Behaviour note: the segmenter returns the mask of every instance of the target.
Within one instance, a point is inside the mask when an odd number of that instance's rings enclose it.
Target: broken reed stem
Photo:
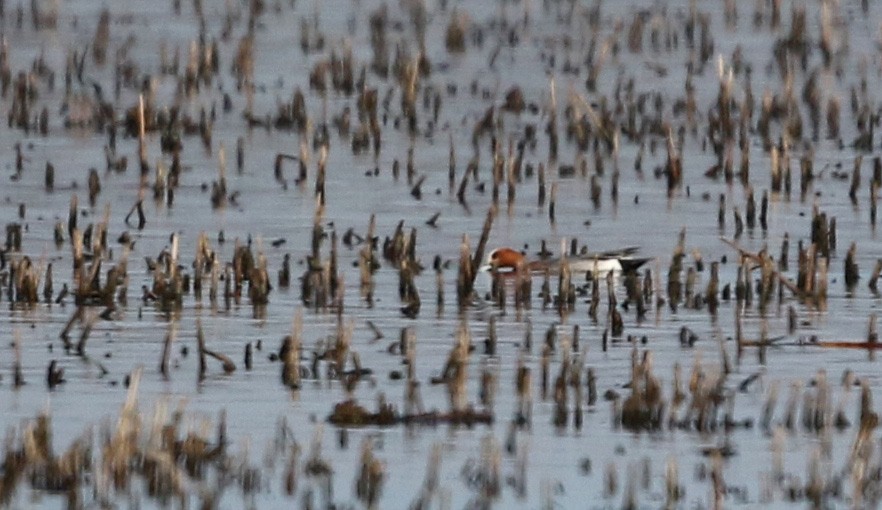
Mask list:
[[[141,174],[142,178],[149,174],[149,167],[147,159],[146,130],[145,107],[144,97],[143,94],[139,94],[138,113],[138,150]]]
[[[14,333],[14,343],[13,347],[14,351],[13,376],[13,384],[15,388],[19,388],[25,384],[22,370],[21,353],[21,334],[19,330],[15,328]]]
[[[464,233],[460,246],[460,252],[459,267],[457,279],[457,301],[460,309],[464,309],[471,301],[473,294],[473,288],[475,276],[468,235]]]
[[[300,360],[300,354],[303,323],[303,313],[301,308],[298,308],[293,319],[291,334],[283,339],[283,343],[281,351],[282,365],[282,381],[285,386],[294,389],[299,389],[301,385]]]
[[[197,330],[196,335],[197,339],[198,361],[198,379],[201,383],[204,380],[207,367],[206,358],[204,333],[202,326],[201,319],[197,317]]]
[[[326,146],[322,146],[320,151],[317,172],[315,190],[315,194],[322,209],[326,204],[326,189],[325,185],[326,173],[326,166],[328,154],[328,150]]]
[[[86,318],[79,340],[76,346],[76,351],[78,356],[85,357],[85,349],[86,343],[93,327],[98,318],[97,313]]]
[[[376,219],[375,214],[371,214],[367,233],[361,249],[359,257],[360,285],[362,295],[370,305],[372,303],[373,287],[373,277],[375,260],[374,245],[374,240],[376,225]]]
[[[472,280],[470,285],[474,285],[474,279],[481,264],[484,259],[484,254],[497,210],[496,206],[492,205],[488,210],[483,226],[480,239],[474,255],[471,262],[471,276]]]
[[[176,321],[172,320],[169,324],[165,338],[160,365],[160,372],[164,378],[168,378],[169,374],[168,369],[171,352],[171,348],[176,335]]]

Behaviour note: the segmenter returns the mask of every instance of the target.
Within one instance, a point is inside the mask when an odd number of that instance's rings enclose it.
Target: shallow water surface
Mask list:
[[[109,206],[108,247],[100,277],[127,255],[127,298],[91,327],[83,357],[65,348],[59,336],[76,308],[72,295],[59,302],[15,303],[10,265],[4,265],[0,334],[0,426],[10,431],[9,453],[39,413],[51,415],[52,447],[59,453],[84,434],[94,439],[96,460],[104,437],[118,425],[129,378],[139,372],[137,399],[145,430],[182,409],[180,428],[212,439],[223,414],[231,459],[258,469],[258,490],[244,490],[241,480],[185,476],[183,487],[190,505],[227,483],[216,504],[221,508],[364,507],[355,488],[367,440],[384,473],[377,508],[409,508],[419,497],[436,450],[441,462],[428,502],[430,508],[550,508],[763,506],[858,504],[858,495],[874,504],[879,482],[861,474],[880,468],[879,454],[858,455],[862,382],[868,395],[882,387],[872,349],[833,348],[823,342],[863,341],[881,299],[867,285],[881,248],[871,216],[878,135],[865,151],[851,143],[862,134],[858,113],[878,110],[874,82],[880,74],[876,4],[863,11],[860,2],[578,2],[532,1],[466,2],[404,0],[385,4],[389,77],[376,74],[368,18],[382,9],[379,1],[183,3],[112,3],[105,64],[94,62],[91,49],[103,2],[87,1],[41,5],[43,24],[34,26],[29,8],[5,5],[3,69],[32,74],[31,118],[48,111],[48,133],[8,126],[1,128],[0,219],[23,226],[21,251],[6,247],[5,262],[28,257],[41,268],[53,263],[54,296],[72,280],[73,254],[66,227],[71,196],[78,196],[78,226],[98,225]],[[459,246],[466,234],[474,251],[492,199],[494,157],[512,163],[519,142],[525,146],[512,201],[503,178],[488,247],[510,246],[535,255],[543,241],[556,254],[563,239],[597,251],[639,245],[654,284],[644,317],[629,303],[622,275],[612,282],[625,332],[613,336],[604,281],[597,320],[589,316],[590,289],[567,314],[541,303],[542,276],[535,275],[528,309],[495,305],[483,277],[471,302],[459,310],[456,299]],[[468,357],[466,387],[468,404],[493,415],[493,424],[337,428],[326,421],[336,404],[351,397],[372,411],[381,400],[405,409],[404,357],[393,352],[405,329],[415,337],[414,375],[425,410],[450,407],[446,385],[430,383],[440,376],[460,327],[468,327],[474,349]],[[837,245],[829,260],[828,292],[823,308],[784,292],[764,308],[735,298],[739,254],[721,236],[754,253],[766,248],[776,261],[786,233],[790,241],[788,279],[796,281],[798,243],[811,244],[813,207],[836,219]],[[266,256],[272,289],[265,307],[240,296],[209,298],[207,274],[202,297],[186,291],[177,307],[141,298],[155,283],[148,266],[179,237],[179,270],[191,276],[199,235],[204,232],[224,274],[239,244]],[[372,303],[359,292],[359,243],[342,244],[348,229],[363,237],[373,214],[380,248],[399,223],[417,231],[416,258],[424,268],[414,279],[422,304],[415,319],[400,313],[399,270],[380,256]],[[146,133],[148,173],[141,179],[137,138],[124,135],[126,111],[135,107],[144,92],[151,113],[212,118],[209,143],[181,127],[181,172],[172,203],[153,199],[154,169],[173,165],[157,130]],[[298,278],[307,269],[316,212],[317,128],[328,127],[322,257],[329,257],[332,231],[340,242],[337,267],[343,280],[343,307],[304,305]],[[681,370],[679,416],[687,414],[696,388],[715,380],[713,427],[663,423],[650,431],[623,426],[616,413],[647,373],[660,383],[665,413],[673,409],[675,365]],[[717,161],[708,132],[720,109],[718,65],[733,70],[731,104],[739,120],[749,83],[752,113],[743,137],[751,169],[747,183],[704,176]],[[378,93],[382,148],[353,154],[360,92],[318,91],[308,77],[318,63],[351,53],[357,80]],[[764,94],[783,104],[790,88],[802,136],[788,140],[792,191],[771,192],[772,157],[758,129]],[[680,231],[685,231],[682,285],[695,267],[695,293],[705,296],[712,262],[719,262],[719,291],[732,290],[715,312],[683,301],[670,306],[668,275]],[[565,358],[596,376],[597,402],[567,402],[567,425],[555,426],[554,382]],[[350,394],[323,359],[318,375],[308,370],[314,353],[324,351],[348,326],[360,366],[368,370]],[[96,108],[98,87],[118,126],[115,157],[127,157],[125,171],[106,170],[107,128],[65,126],[76,107]],[[303,385],[294,391],[282,383],[278,350],[298,311],[303,315]],[[105,491],[122,504],[163,506],[143,481],[112,491],[98,469],[95,491],[79,486],[77,505],[96,507]],[[201,36],[218,47],[218,71],[188,95],[182,77]],[[393,64],[416,66],[421,48],[431,71],[415,78],[416,131],[408,130]],[[574,111],[599,136],[594,114],[613,122],[616,150],[594,143],[580,149],[566,130]],[[789,79],[782,76],[772,48],[797,32],[797,12],[805,12],[806,65],[791,57]],[[301,472],[293,494],[286,494],[283,473],[291,458],[305,459],[317,450],[332,468],[330,481]],[[297,89],[303,91],[309,132],[269,126]],[[21,482],[6,504],[16,508],[63,506],[67,499]],[[516,386],[519,363],[531,370],[532,419],[512,433],[519,402]],[[198,379],[197,329],[201,323],[208,348],[232,358],[238,369],[228,375],[210,358],[205,379]],[[256,5],[263,7],[253,18],[252,73],[239,88],[232,67]],[[769,192],[767,228],[748,226],[738,235],[735,217],[745,215],[749,188],[757,203]],[[683,182],[669,190],[664,173],[668,143],[659,126],[669,126],[683,164]],[[824,111],[815,138],[803,91],[814,73]],[[465,52],[447,51],[444,32],[453,16],[466,18]],[[300,155],[307,146],[307,182],[296,184],[297,161],[284,161],[282,182],[273,175],[277,154]],[[853,241],[861,279],[852,290],[844,285],[845,254]],[[543,347],[548,330],[553,331],[548,396],[540,396]],[[223,207],[212,207],[211,188],[223,165],[230,198]],[[826,106],[832,98],[840,103],[838,138],[827,139]],[[555,186],[555,219],[549,221],[549,196],[539,205],[539,165],[546,167],[547,193]],[[507,92],[517,86],[528,107],[518,114],[502,110]],[[486,410],[478,399],[483,373],[495,379],[495,399]],[[176,331],[168,377],[159,370],[166,333]],[[53,359],[64,369],[65,383],[48,390],[45,371]],[[852,169],[856,157],[864,157],[856,202],[848,197]],[[552,159],[546,130],[554,110],[559,134],[559,153]],[[436,306],[435,256],[443,265],[444,307]],[[292,286],[275,285],[285,254],[291,256]],[[490,107],[495,109],[490,132],[473,140],[475,127]],[[100,175],[101,192],[90,206],[87,180],[91,167]],[[124,217],[141,197],[146,221],[142,229]],[[815,177],[801,197],[800,163],[812,161]],[[305,51],[300,45],[304,30],[323,36],[323,46]],[[483,351],[492,318],[499,338],[495,356]],[[827,65],[818,44],[826,29],[836,51]],[[473,157],[478,169],[458,201],[457,189]],[[641,51],[629,46],[637,18],[643,19]],[[163,73],[161,49],[178,59],[176,73]],[[694,89],[695,119],[684,114],[687,82]],[[331,122],[349,108],[350,131],[340,133]],[[730,140],[736,173],[741,161],[740,134]],[[12,116],[15,88],[10,84],[1,110]],[[55,189],[43,186],[47,161],[55,167]],[[772,120],[770,139],[780,144],[784,121]],[[701,60],[702,31],[714,43],[708,59]],[[647,372],[632,379],[632,369],[648,352]],[[455,152],[455,187],[448,184],[450,146]],[[415,12],[426,16],[423,44],[415,27]],[[780,25],[771,27],[772,4],[782,4]],[[255,348],[251,371],[242,362],[247,344]],[[760,426],[770,395],[774,396],[768,428]],[[64,72],[85,53],[82,74]],[[580,350],[571,353],[573,326],[579,326]],[[716,220],[720,195],[725,199],[725,224]],[[14,387],[17,350],[24,385]],[[126,231],[132,238],[128,255],[117,239]],[[596,87],[585,86],[591,66],[597,66]],[[75,344],[86,325],[77,321],[70,334]],[[680,344],[682,331],[696,335],[694,346]],[[628,115],[633,115],[640,134],[628,135]],[[62,223],[65,240],[54,243],[55,224]],[[789,307],[796,312],[797,328],[788,332]],[[739,353],[737,323],[748,346]],[[241,171],[236,162],[239,143],[245,151]],[[737,8],[736,21],[726,22],[730,6]],[[405,169],[412,149],[412,183]],[[410,192],[421,177],[421,198]],[[601,193],[592,201],[592,178]],[[424,223],[439,212],[436,228]]]

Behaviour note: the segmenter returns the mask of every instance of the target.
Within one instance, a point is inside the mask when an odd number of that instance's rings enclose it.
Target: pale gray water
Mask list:
[[[246,5],[231,7],[244,18],[234,23],[231,40],[221,43],[220,81],[184,103],[184,110],[196,114],[201,106],[217,106],[212,155],[205,152],[197,136],[184,138],[183,176],[172,208],[146,200],[147,225],[141,233],[122,223],[138,193],[137,140],[119,138],[117,154],[129,156],[127,172],[104,174],[104,135],[61,126],[66,51],[90,45],[102,2],[61,2],[56,29],[32,30],[27,7],[23,29],[14,28],[15,6],[7,5],[3,27],[13,74],[28,69],[39,52],[56,72],[54,92],[41,85],[37,108],[50,108],[50,135],[45,137],[7,128],[0,130],[4,174],[14,175],[14,143],[25,145],[23,176],[0,186],[0,219],[15,222],[19,202],[27,203],[23,252],[55,261],[56,290],[70,278],[70,247],[54,248],[51,228],[67,217],[71,182],[77,182],[83,225],[100,218],[105,203],[111,204],[110,240],[129,229],[137,241],[130,258],[129,302],[117,320],[96,325],[86,350],[109,370],[107,376],[62,349],[58,336],[74,306],[2,307],[0,323],[0,426],[11,430],[43,410],[51,412],[57,450],[93,425],[114,419],[124,399],[123,378],[138,366],[144,367],[139,399],[145,413],[163,401],[214,421],[224,408],[234,449],[248,449],[252,462],[261,465],[280,418],[285,418],[304,449],[344,392],[337,382],[308,382],[295,394],[279,383],[280,365],[269,361],[300,305],[298,285],[272,291],[265,319],[254,319],[247,297],[227,310],[187,296],[180,314],[172,375],[166,382],[157,371],[168,317],[140,300],[140,286],[151,282],[142,260],[166,248],[171,232],[180,232],[182,263],[190,265],[199,232],[205,231],[224,262],[231,259],[234,239],[262,239],[273,279],[286,252],[299,262],[308,253],[314,207],[315,154],[306,187],[282,189],[272,176],[274,155],[298,151],[297,133],[247,128],[240,115],[246,103],[228,69],[245,26]],[[586,96],[584,65],[578,76],[563,72],[565,34],[573,38],[572,60],[579,64],[589,28],[559,19],[555,2],[527,2],[428,3],[427,58],[436,68],[422,83],[443,91],[448,84],[458,85],[456,96],[445,95],[435,136],[413,140],[417,175],[426,175],[421,202],[413,199],[404,177],[409,135],[385,125],[381,156],[354,155],[331,127],[326,218],[341,236],[350,226],[362,235],[373,212],[381,238],[391,234],[399,220],[419,229],[417,254],[427,267],[435,255],[455,261],[463,233],[476,242],[491,198],[469,187],[466,211],[447,190],[448,135],[457,146],[457,180],[471,157],[470,135],[475,121],[515,83],[523,88],[527,102],[543,106],[549,101],[549,77],[554,76],[561,115],[570,87]],[[678,231],[687,228],[687,250],[698,248],[708,263],[736,253],[717,239],[733,234],[732,206],[744,211],[744,189],[701,177],[716,160],[697,138],[687,135],[683,153],[685,189],[669,199],[653,168],[664,163],[664,140],[652,156],[647,148],[641,176],[632,169],[638,146],[622,138],[618,204],[609,198],[611,163],[607,160],[601,207],[591,206],[589,179],[549,177],[559,182],[556,223],[550,228],[546,210],[536,207],[536,177],[525,180],[510,213],[502,204],[489,245],[537,248],[544,238],[555,251],[561,238],[576,237],[595,250],[638,244],[664,282]],[[683,508],[712,504],[710,482],[697,476],[698,466],[711,464],[700,449],[723,443],[723,435],[678,431],[636,434],[614,429],[607,401],[588,411],[582,431],[554,429],[552,401],[540,402],[536,386],[533,429],[518,434],[519,451],[527,451],[527,498],[504,486],[496,506],[537,508],[550,499],[559,508],[620,506],[629,473],[634,473],[640,507],[655,508],[664,504],[664,462],[675,457],[686,492]],[[324,424],[324,453],[334,467],[334,501],[358,507],[353,488],[362,439],[373,436],[387,475],[380,508],[405,508],[418,493],[433,444],[442,445],[441,495],[450,508],[466,508],[473,497],[461,471],[489,436],[502,447],[515,406],[514,375],[527,320],[533,324],[534,349],[526,359],[538,386],[540,344],[547,327],[561,320],[554,310],[543,311],[534,297],[534,308],[523,316],[479,306],[468,311],[474,342],[483,342],[488,316],[495,313],[501,346],[494,360],[476,353],[471,357],[469,399],[476,403],[481,366],[489,362],[499,380],[494,427],[349,430],[347,448],[338,447],[338,429]],[[785,231],[790,233],[792,278],[798,239],[808,240],[813,204],[838,219],[838,251],[831,263],[828,311],[820,313],[795,304],[804,325],[794,337],[817,334],[822,340],[863,340],[868,317],[881,305],[865,286],[881,245],[869,222],[868,186],[874,153],[865,155],[858,207],[848,202],[848,181],[829,176],[837,163],[850,173],[855,151],[823,138],[815,145],[815,182],[807,200],[799,201],[798,147],[794,149],[792,198],[772,197],[768,232],[746,230],[740,244],[754,252],[766,245],[776,257]],[[426,407],[447,407],[444,387],[427,384],[442,368],[459,322],[455,302],[455,263],[445,274],[447,304],[439,317],[434,306],[434,275],[429,269],[416,279],[424,304],[418,320],[400,316],[396,271],[386,265],[376,275],[376,306],[368,309],[358,293],[357,250],[342,249],[340,265],[346,282],[346,320],[354,323],[353,348],[374,372],[373,383],[361,383],[355,395],[370,409],[381,393],[401,408],[405,385],[386,376],[402,362],[385,351],[403,327],[413,327],[417,338],[417,373]],[[256,32],[254,114],[272,115],[297,85],[306,93],[309,115],[320,120],[323,100],[307,86],[312,63],[349,43],[359,68],[371,59],[367,17],[378,1],[269,2]],[[863,351],[791,346],[768,351],[765,366],[750,349],[726,384],[733,391],[750,373],[763,372],[760,381],[735,397],[735,419],[757,418],[769,386],[780,381],[778,421],[792,381],[807,382],[821,368],[833,384],[834,408],[843,397],[837,381],[847,368],[879,390],[878,365]],[[666,2],[666,18],[681,39],[678,51],[653,55],[646,30],[642,55],[627,52],[627,30],[638,7],[661,13],[663,2],[604,2],[601,41],[623,20],[618,55],[607,60],[596,90],[611,96],[618,74],[636,79],[636,92],[661,92],[669,118],[672,100],[682,97],[688,53],[682,33],[689,2]],[[719,370],[718,338],[734,337],[734,302],[723,302],[715,320],[706,310],[650,311],[639,325],[633,311],[623,312],[627,334],[648,337],[657,373],[668,395],[674,362],[688,373],[698,350],[708,372]],[[190,42],[199,37],[198,21],[188,3],[176,17],[168,3],[125,2],[112,5],[110,57],[134,33],[130,57],[142,74],[157,78],[159,106],[173,102],[176,80],[159,75],[159,43],[180,51],[183,68]],[[841,98],[842,138],[848,144],[857,135],[849,109],[850,88],[858,84],[861,62],[866,62],[871,105],[879,72],[877,5],[862,15],[859,2],[840,2],[832,8],[846,24],[839,33],[850,43],[840,74],[822,72],[823,93]],[[752,25],[752,3],[740,3],[738,28],[725,28],[721,1],[696,3],[711,16],[716,54],[727,61],[738,44],[752,67],[756,118],[763,92],[781,90],[781,79],[772,66],[771,43],[780,35]],[[761,481],[771,462],[770,439],[756,427],[730,434],[737,454],[723,461],[728,505],[786,504],[783,493],[773,491],[771,501],[762,500]],[[582,299],[561,331],[580,325],[586,365],[595,369],[600,393],[612,388],[626,396],[632,347],[622,342],[601,353],[605,303],[598,324],[591,323]],[[786,472],[806,480],[810,455],[823,445],[823,472],[836,473],[845,467],[857,426],[825,438],[800,431],[785,435]],[[444,29],[454,5],[486,33],[484,49],[448,56],[443,44]],[[196,382],[195,319],[202,319],[209,346],[232,357],[241,366],[227,377],[212,360],[206,381]],[[202,186],[216,179],[218,146],[226,146],[229,188],[241,192],[238,204],[214,211]],[[511,23],[531,14],[517,47],[501,47],[493,69],[487,65],[498,34],[491,27],[503,8]],[[761,318],[755,308],[744,312],[745,338],[757,339],[764,319],[771,337],[786,334],[786,304]],[[304,55],[299,48],[300,20],[316,12],[326,39],[325,51]],[[696,79],[700,133],[718,88],[714,61]],[[336,331],[335,314],[305,310],[305,348]],[[757,200],[769,186],[769,155],[751,138],[751,180]],[[291,507],[281,489],[279,467],[265,475],[266,489],[252,502],[257,508]],[[844,253],[856,240],[862,279],[853,296],[847,295],[841,278]],[[387,35],[391,48],[402,39],[414,50],[412,28],[398,1],[389,4],[390,19],[403,27]],[[90,94],[93,79],[112,95],[113,65],[97,68],[88,57],[83,92]],[[13,330],[21,333],[25,387],[13,390],[11,380]],[[227,8],[222,2],[204,2],[208,38],[219,38]],[[90,166],[99,168],[103,189],[94,210],[87,207],[85,184]],[[59,359],[68,383],[49,393],[43,381],[49,360]],[[517,135],[541,116],[502,114],[504,134]],[[16,507],[61,505],[57,497],[20,490]],[[533,166],[548,159],[544,119],[537,129],[538,148],[524,157]],[[356,129],[355,99],[328,93],[328,117],[351,105]],[[240,363],[246,342],[264,341],[250,373]],[[702,338],[694,351],[679,347],[678,332],[685,324]],[[604,470],[613,463],[620,479],[616,493],[604,499]],[[56,191],[43,192],[43,167],[48,160],[56,166]],[[489,140],[481,144],[480,179],[490,181]],[[576,150],[561,131],[560,164],[571,164]],[[246,140],[244,173],[235,170],[235,145],[239,135]],[[819,7],[808,4],[809,37],[818,39]],[[726,230],[717,229],[716,212],[720,192],[727,200]],[[117,115],[137,102],[137,91],[123,88]],[[517,457],[502,453],[502,477],[514,474]],[[158,134],[148,138],[151,165],[161,159]],[[368,72],[367,82],[384,96],[391,85]],[[241,494],[228,489],[223,508],[241,508]],[[721,264],[721,284],[734,283],[736,266]],[[219,89],[231,93],[234,111],[223,114]],[[365,321],[372,320],[387,336],[375,344]],[[638,484],[644,461],[652,465],[648,489]],[[851,392],[847,416],[856,422],[858,392]],[[490,93],[487,100],[468,91],[473,80]],[[440,210],[439,229],[431,230],[422,223]],[[395,183],[390,172],[394,159],[401,161],[402,177]],[[744,75],[735,78],[734,98],[742,100]],[[668,74],[660,79],[645,63],[664,65]],[[782,25],[790,26],[790,2],[783,2]],[[558,62],[550,71],[543,55],[553,54]],[[798,97],[806,76],[798,73],[795,88]],[[592,461],[589,474],[579,471],[584,458]],[[279,237],[288,241],[276,249],[268,244]],[[400,102],[396,93],[390,110],[397,115]],[[295,168],[286,165],[286,178],[293,181]],[[810,68],[821,64],[815,47]],[[190,356],[180,357],[180,346],[189,346]],[[221,229],[228,242],[216,244]],[[364,175],[377,166],[378,177]]]

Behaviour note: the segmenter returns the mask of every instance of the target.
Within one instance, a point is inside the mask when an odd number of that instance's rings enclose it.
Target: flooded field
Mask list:
[[[217,508],[680,508],[780,506],[873,507],[882,496],[876,318],[882,249],[876,231],[876,208],[882,175],[878,82],[882,73],[881,7],[868,1],[444,1],[424,0],[33,2],[0,2],[0,103],[6,122],[0,130],[0,218],[6,227],[0,264],[0,425],[6,433],[0,456],[0,508],[184,507]],[[637,271],[597,277],[575,270],[580,251],[602,252],[635,246],[648,261]],[[481,267],[497,247],[565,258],[505,273]]]

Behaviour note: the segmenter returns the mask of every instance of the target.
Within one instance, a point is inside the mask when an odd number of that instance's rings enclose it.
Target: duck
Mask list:
[[[594,253],[586,252],[573,256],[568,256],[567,261],[572,274],[591,276],[596,271],[598,277],[602,277],[609,273],[633,272],[653,258],[637,257],[638,247],[628,247],[621,249]],[[522,252],[509,247],[501,247],[493,250],[487,255],[485,263],[480,269],[484,271],[494,271],[502,273],[514,272],[520,268],[524,268],[531,272],[557,271],[561,263],[561,258],[543,257],[533,260],[527,260],[527,256]]]

